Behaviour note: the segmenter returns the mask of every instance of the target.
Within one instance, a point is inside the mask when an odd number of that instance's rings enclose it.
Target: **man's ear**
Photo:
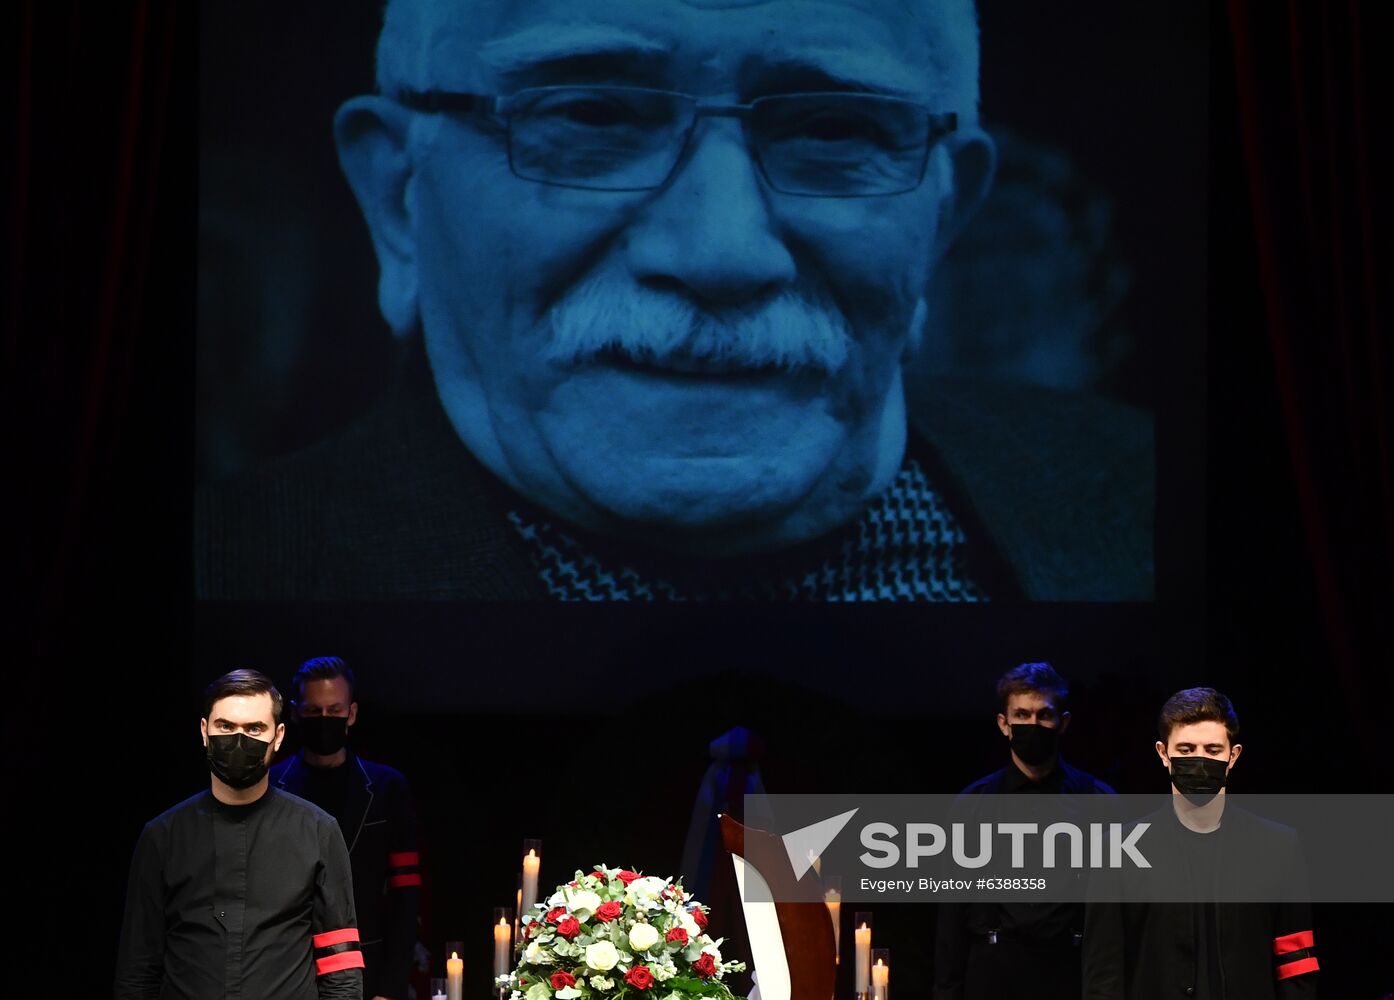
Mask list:
[[[381,96],[358,96],[342,104],[335,117],[334,133],[341,166],[366,219],[380,266],[379,295],[380,310],[395,335],[403,338],[415,330],[418,320],[418,280],[415,239],[409,194],[412,166],[408,148],[408,131],[413,112]]]
[[[356,701],[350,703],[346,725],[351,727],[356,724],[358,705]]]
[[[200,718],[200,731],[202,744],[206,747],[208,744],[208,722],[206,718]]]
[[[279,751],[284,739],[286,731],[286,727],[284,723],[279,723],[276,727],[272,743],[272,751],[273,755]]]
[[[1071,714],[1068,710],[1061,713],[1057,730],[1057,735],[1063,735],[1069,725],[1071,718]]]
[[[999,712],[996,716],[996,719],[999,730],[1005,736],[1010,738],[1012,731],[1008,723],[1004,714]]]
[[[1235,743],[1232,747],[1231,756],[1229,762],[1229,769],[1232,769],[1239,757],[1243,749],[1243,745]]]
[[[1159,740],[1155,742],[1155,748],[1157,753],[1160,758],[1163,765],[1169,771],[1171,767],[1166,744]]]
[[[931,154],[942,158],[941,149],[946,152],[950,169],[945,187],[949,195],[942,200],[937,241],[940,256],[948,248],[978,211],[990,191],[996,167],[996,149],[993,139],[977,125],[970,125],[952,133]]]

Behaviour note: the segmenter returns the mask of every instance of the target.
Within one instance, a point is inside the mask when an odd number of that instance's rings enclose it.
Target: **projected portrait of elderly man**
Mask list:
[[[934,263],[989,190],[994,147],[977,123],[978,54],[973,4],[892,0],[391,0],[378,44],[378,93],[346,101],[334,122],[341,163],[367,222],[380,267],[378,305],[395,336],[419,343],[420,362],[374,414],[338,438],[204,498],[199,513],[199,586],[203,597],[935,600],[1145,597],[1107,557],[1116,512],[1056,510],[1070,483],[1037,484],[1058,459],[1031,442],[1013,446],[1017,416],[992,397],[945,397],[953,418],[920,433],[907,409],[900,367],[925,327],[925,293]]]

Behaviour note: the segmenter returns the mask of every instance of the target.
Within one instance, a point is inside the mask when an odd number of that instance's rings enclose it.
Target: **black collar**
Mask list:
[[[1025,791],[1060,792],[1064,781],[1066,764],[1058,755],[1053,769],[1039,781],[1035,781],[1019,769],[1014,760],[1010,760],[1003,770],[1002,789],[1005,793],[1013,793]]]

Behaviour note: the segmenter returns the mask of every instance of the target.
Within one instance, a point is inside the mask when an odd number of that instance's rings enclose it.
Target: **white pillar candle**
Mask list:
[[[536,849],[529,849],[523,860],[523,866],[522,875],[523,879],[521,899],[520,922],[524,915],[531,915],[533,907],[537,900],[537,890],[540,865],[540,857]]]
[[[511,937],[511,930],[507,918],[501,918],[499,922],[494,925],[494,977],[505,975],[509,972],[509,956]]]
[[[452,952],[446,964],[447,970],[447,1000],[463,1000],[463,963],[456,952]]]
[[[828,889],[824,895],[825,903],[829,912],[834,931],[835,945],[835,953],[840,961],[840,917],[841,895],[837,889]]]
[[[855,988],[857,993],[862,994],[868,993],[870,988],[870,967],[871,927],[864,923],[855,929]]]
[[[872,976],[872,988],[873,1000],[888,1000],[888,989],[889,967],[879,958],[871,970]]]

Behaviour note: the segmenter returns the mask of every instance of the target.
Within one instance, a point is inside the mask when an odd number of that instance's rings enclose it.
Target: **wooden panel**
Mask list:
[[[822,893],[810,884],[800,884],[795,878],[781,839],[766,831],[746,827],[730,816],[722,815],[720,819],[723,843],[728,852],[742,857],[762,875],[776,898],[776,909],[790,972],[792,1000],[833,1000],[837,967],[833,928],[827,908],[821,901],[791,902],[796,896],[820,901]],[[804,883],[816,882],[816,875],[811,868],[804,878]]]

